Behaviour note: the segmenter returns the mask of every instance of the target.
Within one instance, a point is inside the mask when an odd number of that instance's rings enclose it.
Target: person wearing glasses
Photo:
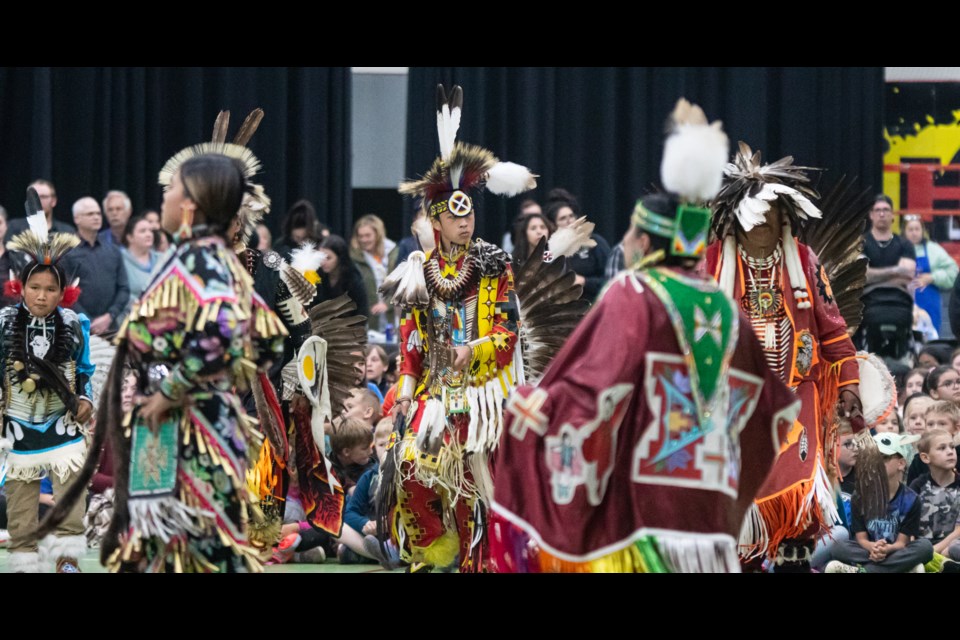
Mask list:
[[[91,320],[90,332],[94,335],[115,331],[118,327],[130,297],[130,292],[124,259],[117,246],[105,243],[99,235],[103,222],[100,205],[93,197],[82,197],[73,204],[74,221],[77,226],[77,235],[80,239],[79,245],[65,257],[64,264],[68,278],[79,278],[81,293],[75,307],[77,313],[85,313]]]
[[[960,374],[949,365],[939,365],[929,372],[924,383],[924,392],[935,400],[948,400],[960,404]]]
[[[916,276],[916,254],[913,245],[905,238],[892,232],[893,209],[892,200],[884,194],[878,194],[870,211],[871,229],[864,234],[864,253],[869,261],[863,299],[864,307],[863,320],[854,339],[856,346],[883,357],[902,358],[907,354],[912,339],[913,313],[913,297],[910,287]]]
[[[918,306],[929,314],[933,328],[939,333],[941,329],[941,290],[948,291],[953,287],[960,269],[954,259],[937,243],[927,238],[922,220],[919,215],[904,215],[903,235],[913,246],[916,257],[916,275],[911,286],[914,290],[915,301]]]

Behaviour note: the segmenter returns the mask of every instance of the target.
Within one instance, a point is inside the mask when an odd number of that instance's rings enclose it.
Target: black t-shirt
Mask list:
[[[909,293],[899,287],[887,286],[882,282],[871,286],[863,296],[864,308],[864,321],[868,323],[885,322],[897,324],[912,322],[913,298]],[[913,245],[902,236],[894,235],[889,242],[885,240],[882,247],[869,231],[865,234],[864,253],[868,259],[870,268],[886,268],[898,265],[901,258],[915,259],[915,251]]]
[[[858,532],[867,532],[869,541],[876,541],[884,537],[890,545],[896,542],[899,534],[903,533],[909,537],[920,537],[920,527],[921,503],[916,492],[901,483],[896,494],[888,503],[886,516],[865,522],[860,494],[855,492],[852,499],[852,523],[851,533],[854,537]]]
[[[856,467],[854,467],[841,479],[840,486],[841,491],[852,496],[856,488]]]
[[[889,242],[885,240],[883,247],[874,237],[872,233],[868,231],[865,235],[864,252],[868,259],[870,268],[883,268],[896,266],[901,258],[916,259],[915,250],[912,244],[900,235],[894,235]]]

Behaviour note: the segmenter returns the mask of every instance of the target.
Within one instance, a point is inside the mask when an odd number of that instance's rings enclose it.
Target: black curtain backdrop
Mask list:
[[[549,189],[561,185],[579,197],[584,213],[597,223],[597,231],[614,245],[624,235],[635,200],[658,185],[665,121],[680,96],[702,105],[710,120],[721,119],[731,140],[731,154],[739,139],[762,151],[765,163],[790,153],[798,164],[828,168],[820,184],[828,186],[843,174],[860,177],[860,184],[881,190],[884,79],[882,67],[810,68],[504,68],[416,67],[409,70],[406,176],[418,177],[439,153],[435,112],[436,83],[462,85],[464,92],[464,106],[458,140],[486,146],[500,158],[525,165],[541,177],[532,196],[542,202]],[[498,243],[524,196],[504,200],[487,192],[477,222],[477,236]],[[405,210],[409,218],[413,208],[408,204]]]
[[[180,148],[210,139],[214,120],[220,109],[231,110],[230,140],[250,110],[261,106],[266,114],[250,146],[265,166],[259,178],[274,203],[266,224],[276,231],[287,208],[300,197],[312,200],[321,220],[340,233],[351,227],[350,143],[350,68],[236,68],[58,68],[0,69],[0,201],[12,217],[22,217],[25,187],[36,178],[52,179],[57,189],[56,218],[72,223],[71,205],[80,197],[90,195],[100,201],[108,189],[122,189],[130,195],[135,212],[160,206],[162,194],[156,178],[163,163]]]

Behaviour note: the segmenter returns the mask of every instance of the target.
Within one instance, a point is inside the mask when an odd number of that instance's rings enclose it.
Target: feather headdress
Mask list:
[[[793,156],[787,156],[767,165],[760,165],[761,152],[753,152],[749,145],[741,141],[738,152],[733,161],[724,167],[724,184],[713,203],[714,217],[713,227],[717,236],[721,238],[734,232],[734,220],[738,221],[743,229],[748,232],[755,226],[762,224],[774,201],[780,202],[796,231],[810,219],[822,217],[821,210],[812,202],[820,196],[811,185],[807,172],[820,170],[815,168],[793,165]]]
[[[449,95],[441,84],[437,86],[437,126],[441,154],[435,160],[430,168],[420,179],[403,182],[399,187],[400,194],[419,196],[422,200],[422,210],[434,218],[447,211],[458,217],[467,215],[473,211],[471,192],[484,186],[494,194],[510,197],[537,187],[535,177],[526,167],[508,162],[502,162],[490,151],[481,147],[455,141],[460,123],[463,99],[462,87],[454,86]]]
[[[37,192],[31,186],[27,191],[27,199],[25,203],[26,217],[29,228],[11,239],[7,244],[7,248],[12,250],[21,251],[29,255],[36,264],[56,264],[71,249],[79,245],[80,241],[76,235],[68,233],[57,233],[50,235],[45,214],[41,207]]]
[[[711,212],[700,205],[716,195],[722,184],[723,171],[728,151],[728,139],[719,121],[710,124],[699,106],[680,97],[669,119],[664,154],[661,164],[661,179],[668,194],[654,194],[637,201],[632,218],[633,224],[644,231],[670,240],[669,255],[685,258],[700,258],[706,251]],[[653,264],[665,258],[668,251],[661,249],[650,254],[645,260],[644,264]]]
[[[257,108],[248,115],[231,143],[226,142],[230,118],[230,111],[221,111],[215,122],[211,141],[190,146],[182,150],[169,159],[160,171],[158,181],[163,186],[169,185],[174,174],[184,162],[194,157],[207,154],[221,154],[238,160],[243,164],[246,187],[241,207],[237,214],[240,221],[242,240],[246,243],[255,228],[269,212],[271,203],[262,186],[252,182],[252,178],[261,170],[261,163],[246,145],[258,128],[264,114],[263,109]]]

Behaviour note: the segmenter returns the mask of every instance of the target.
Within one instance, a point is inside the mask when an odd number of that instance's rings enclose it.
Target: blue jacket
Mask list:
[[[364,473],[359,479],[352,495],[347,502],[344,518],[344,522],[356,531],[361,532],[366,523],[375,516],[372,506],[371,484],[378,471],[378,464]]]

